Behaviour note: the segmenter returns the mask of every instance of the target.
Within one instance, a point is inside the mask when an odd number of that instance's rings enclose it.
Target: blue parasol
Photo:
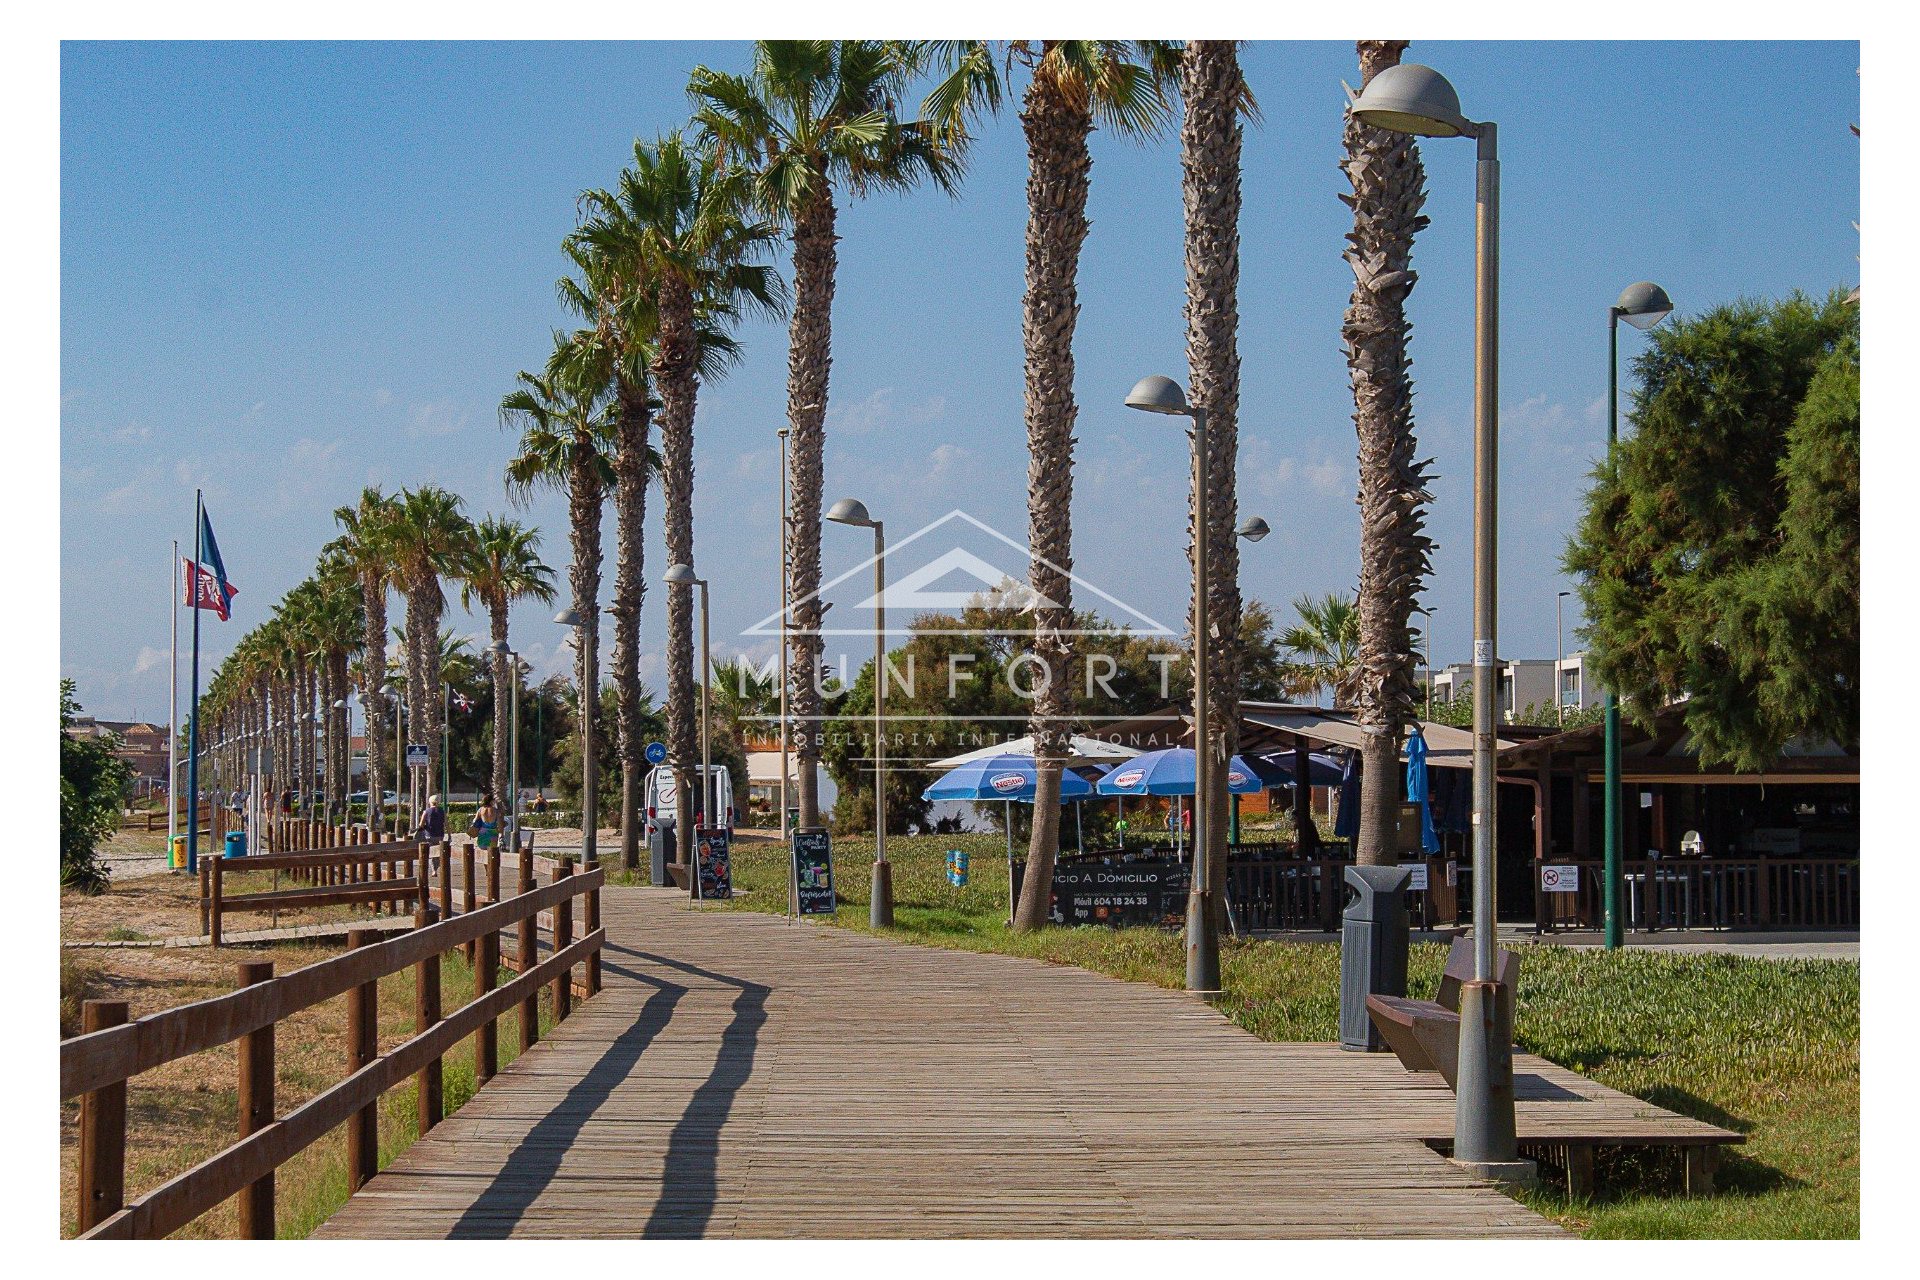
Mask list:
[[[1037,784],[1037,769],[1034,757],[1027,755],[1002,754],[958,765],[922,791],[926,800],[1034,801]],[[1063,800],[1084,798],[1094,793],[1094,786],[1069,768],[1063,768],[1060,777],[1060,793]]]
[[[1357,838],[1359,826],[1360,802],[1359,755],[1357,751],[1348,751],[1339,785],[1339,799],[1334,831],[1335,838],[1350,840]]]
[[[1144,754],[1116,765],[1097,785],[1098,793],[1106,795],[1193,796],[1196,788],[1195,752],[1190,748],[1176,747]],[[1229,793],[1250,794],[1265,790],[1260,775],[1241,757],[1235,754],[1229,762],[1226,780]]]
[[[1290,749],[1246,757],[1270,786],[1293,786],[1294,754]],[[1321,752],[1314,752],[1309,755],[1308,780],[1310,786],[1336,786],[1341,782],[1343,775],[1342,764],[1331,755]]]
[[[1407,742],[1406,794],[1408,802],[1418,806],[1421,824],[1422,847],[1425,852],[1436,853],[1441,847],[1434,828],[1431,805],[1430,771],[1427,762],[1429,750],[1421,730],[1416,723]]]

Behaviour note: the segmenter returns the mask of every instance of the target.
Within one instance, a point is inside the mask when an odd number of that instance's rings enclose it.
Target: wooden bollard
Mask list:
[[[585,917],[584,926],[586,934],[590,935],[601,928],[600,908],[600,890],[596,888],[588,891],[585,897]],[[586,963],[586,987],[589,997],[599,994],[601,987],[601,953],[596,949],[589,954]]]
[[[203,858],[199,861],[198,872],[200,883],[200,915],[202,936],[208,934],[210,927],[210,859]]]
[[[517,923],[518,972],[525,975],[537,965],[537,919],[531,912]],[[530,987],[528,996],[520,1005],[520,1040],[522,1053],[531,1048],[538,1040],[538,990]],[[523,895],[533,891],[534,881],[531,854],[522,850],[518,876],[518,892]]]
[[[440,957],[437,953],[421,959],[415,966],[415,1033],[426,1033],[441,1017]],[[443,1065],[441,1057],[435,1056],[424,1065],[416,1077],[417,1109],[420,1134],[424,1135],[442,1120],[443,1094]],[[429,928],[432,922],[427,907],[423,905],[416,909],[414,924],[415,929]]]
[[[275,1122],[275,1027],[271,1023],[240,1038],[238,1054],[238,1110],[239,1136],[244,1139]],[[243,1239],[273,1239],[275,1235],[275,1175],[271,1171],[242,1190],[238,1198],[239,1230]],[[246,987],[272,980],[275,972],[272,962],[252,961],[238,965],[238,986]]]
[[[486,886],[485,890],[488,906],[500,901],[500,886],[501,854],[497,845],[487,850],[486,867]]]
[[[572,896],[567,896],[556,902],[554,910],[554,949],[556,954],[569,946],[572,940]],[[570,965],[557,975],[553,983],[553,1016],[556,1024],[569,1015],[571,1003],[572,969]],[[570,879],[574,873],[573,858],[564,855],[558,862],[556,880]]]
[[[209,932],[210,946],[217,948],[222,945],[222,934],[223,870],[224,856],[219,854],[210,854],[206,860],[210,865]]]
[[[475,881],[476,857],[474,844],[470,841],[463,845],[461,855],[462,885],[462,914],[471,914],[476,910],[477,888]],[[466,959],[471,970],[477,959],[477,939],[465,944]]]
[[[349,1075],[361,1070],[373,1062],[377,1054],[378,1032],[378,1002],[377,981],[370,981],[348,990],[347,1037],[347,1067]],[[347,1122],[350,1190],[357,1191],[378,1172],[378,1104],[377,1099],[355,1113]],[[378,941],[379,935],[372,930],[352,930],[347,939],[350,950],[365,947]]]
[[[477,1000],[497,987],[499,964],[499,934],[494,930],[477,939],[477,954],[474,972],[475,996]],[[475,1061],[476,1083],[483,1084],[496,1074],[498,1067],[498,1018],[488,1018],[477,1030],[475,1040]]]
[[[124,1208],[126,1131],[126,1082],[122,1080],[82,1095],[79,1120],[78,1185],[78,1231],[83,1234]],[[124,1001],[87,1000],[82,1007],[82,1032],[91,1033],[127,1023],[129,1005]]]
[[[453,917],[453,905],[452,846],[450,841],[443,841],[438,849],[440,874],[439,891],[439,918],[444,921]]]

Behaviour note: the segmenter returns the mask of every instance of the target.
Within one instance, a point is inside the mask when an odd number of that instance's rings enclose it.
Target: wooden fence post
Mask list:
[[[347,1040],[347,1064],[349,1076],[372,1063],[377,1053],[377,1022],[378,1002],[377,979],[352,988],[348,993]],[[350,1190],[357,1191],[378,1172],[377,1100],[352,1115],[347,1124]],[[376,943],[379,935],[370,930],[352,930],[348,936],[348,948],[355,949]]]
[[[557,953],[569,946],[572,940],[573,897],[568,896],[559,900],[554,906],[554,949]],[[569,1015],[571,1003],[572,970],[570,965],[557,975],[553,983],[553,999],[554,1019],[557,1023]],[[556,881],[569,879],[575,874],[572,856],[562,856],[558,862]]]
[[[242,1037],[238,1047],[238,1108],[239,1136],[244,1139],[275,1122],[275,1026],[271,1023]],[[271,1171],[243,1189],[238,1198],[240,1235],[249,1239],[275,1239],[275,1174]],[[272,980],[275,972],[272,962],[250,961],[238,965],[238,986],[246,987]]]
[[[82,1095],[79,1120],[78,1231],[83,1234],[124,1208],[124,1179],[126,1136],[126,1082],[122,1080]],[[84,1001],[82,1031],[91,1033],[127,1023],[129,1006],[125,1001]]]
[[[584,927],[586,934],[590,935],[601,928],[600,909],[600,892],[598,888],[589,890],[585,896],[585,916]],[[589,997],[599,994],[601,987],[601,953],[596,949],[589,954],[586,963],[586,986]]]
[[[200,883],[200,915],[202,936],[208,934],[210,927],[210,859],[203,858],[199,861],[198,872]]]
[[[478,940],[474,976],[474,998],[479,998],[494,990],[498,983],[499,959],[499,935],[497,931],[485,934]],[[489,1081],[498,1071],[498,1021],[497,1017],[486,1020],[477,1030],[475,1040],[475,1063],[476,1087]]]
[[[518,973],[529,973],[537,964],[537,921],[535,913],[530,913],[517,924]],[[520,1004],[520,1051],[525,1052],[538,1042],[538,988],[529,988],[529,996]],[[522,850],[518,878],[518,892],[523,895],[532,892],[534,885],[531,852]]]
[[[427,1032],[441,1017],[440,957],[438,953],[425,957],[415,965],[415,1033]],[[419,1134],[424,1135],[442,1120],[443,1092],[442,1058],[436,1055],[416,1075],[418,1127]],[[429,928],[432,922],[428,908],[424,904],[415,910],[415,929]]]
[[[444,920],[452,919],[453,913],[453,904],[452,845],[450,840],[443,840],[438,849],[440,873],[439,894],[439,919]]]
[[[475,882],[476,860],[475,846],[469,841],[463,844],[461,853],[462,891],[462,914],[471,914],[477,909],[477,887]],[[471,969],[477,961],[477,939],[465,944],[466,960]]]
[[[222,854],[208,854],[207,861],[211,866],[210,874],[209,933],[211,947],[219,948],[222,944],[223,858]]]

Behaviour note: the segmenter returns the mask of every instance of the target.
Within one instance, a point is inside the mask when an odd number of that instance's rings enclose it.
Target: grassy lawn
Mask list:
[[[1859,1233],[1859,964],[1839,961],[1781,961],[1626,950],[1610,954],[1543,946],[1527,948],[1522,968],[1517,1037],[1522,1048],[1661,1106],[1745,1133],[1748,1141],[1722,1161],[1719,1195],[1695,1201],[1681,1197],[1679,1157],[1672,1153],[1600,1154],[1597,1200],[1573,1204],[1551,1180],[1527,1197],[1535,1207],[1596,1237],[1856,1237]],[[1009,931],[1004,841],[996,836],[889,839],[896,903],[896,937],[922,944],[1021,955],[1177,989],[1184,979],[1182,942],[1160,930],[1054,929],[1022,936]],[[1337,1033],[1339,951],[1332,945],[1273,941],[1225,942],[1222,1013],[1269,1040],[1333,1040]],[[733,910],[786,911],[785,853],[779,844],[742,844],[735,847]],[[866,931],[871,840],[855,837],[835,841],[842,908],[831,924]],[[1415,995],[1431,997],[1446,953],[1439,945],[1417,945],[1409,979]],[[944,879],[944,850],[964,847],[971,854],[971,883],[956,889]]]
[[[235,1142],[237,1127],[236,1052],[232,1044],[167,1064],[132,1079],[128,1091],[128,1197],[141,1195]],[[60,969],[62,1037],[77,1033],[81,1000],[91,998],[128,1000],[134,1017],[231,991],[238,962],[270,959],[282,975],[341,951],[340,942],[301,942],[207,948],[63,949]],[[185,877],[164,875],[118,879],[104,895],[62,894],[63,938],[135,941],[126,934],[160,937],[197,933],[197,885]],[[275,1026],[276,1108],[282,1115],[345,1077],[345,996],[305,1009]],[[276,1176],[276,1227],[280,1238],[305,1238],[347,1199],[348,1185],[345,1129],[337,1129],[280,1167]],[[380,1165],[384,1168],[418,1136],[414,1089],[410,1082],[385,1094],[379,1108]],[[407,970],[379,982],[378,1026],[383,1051],[413,1035],[414,976]],[[61,1232],[71,1236],[76,1218],[77,1100],[61,1105]],[[449,1115],[474,1094],[474,1064],[470,1038],[444,1058],[444,1108]],[[442,1008],[450,1015],[474,996],[474,976],[457,950],[441,958]],[[236,1230],[237,1206],[229,1201],[176,1233],[182,1238],[231,1238]],[[498,1048],[502,1066],[518,1055],[518,1019],[511,1014],[499,1023]],[[551,1023],[548,989],[542,988],[542,1028]]]

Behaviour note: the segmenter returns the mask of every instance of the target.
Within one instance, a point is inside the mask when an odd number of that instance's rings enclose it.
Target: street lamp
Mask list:
[[[597,690],[590,618],[569,607],[554,616],[553,622],[573,629],[581,662],[581,683],[580,694],[583,762],[582,809],[583,864],[590,867],[597,863],[597,804],[593,722],[597,703]]]
[[[709,640],[709,606],[708,583],[689,565],[683,563],[670,566],[663,578],[669,586],[699,587],[701,626],[701,730],[700,815],[709,830],[714,825],[715,797],[711,781],[710,738],[710,688],[712,676]],[[699,841],[702,829],[695,827],[693,840],[694,859],[691,871],[693,895],[696,900],[701,898]]]
[[[1563,602],[1572,593],[1566,589],[1556,593],[1557,662],[1554,677],[1553,695],[1556,703],[1556,726],[1564,728],[1564,699],[1562,689],[1565,658],[1564,639]]]
[[[864,504],[855,499],[842,498],[826,513],[825,520],[855,527],[871,527],[874,537],[874,568],[876,616],[874,670],[875,860],[872,871],[870,925],[876,928],[893,926],[893,900],[890,869],[886,853],[885,744],[884,730],[885,656],[884,559],[885,551],[883,522],[873,519]]]
[[[508,812],[505,825],[508,850],[517,853],[519,847],[518,834],[519,800],[520,791],[518,778],[519,746],[518,738],[519,726],[518,696],[523,664],[505,640],[497,640],[485,647],[485,651],[496,660],[506,662],[511,675],[509,703],[510,707],[509,779]]]
[[[1496,729],[1493,665],[1497,648],[1497,531],[1499,184],[1496,124],[1470,121],[1462,114],[1457,92],[1439,72],[1420,64],[1402,64],[1381,70],[1360,90],[1349,109],[1365,125],[1419,137],[1473,137],[1477,143],[1474,421],[1473,814],[1473,886],[1474,980],[1462,985],[1454,1160],[1481,1176],[1512,1181],[1532,1180],[1533,1164],[1517,1158],[1511,1056],[1510,994],[1497,982]]]
[[[1603,897],[1605,947],[1610,950],[1623,946],[1625,918],[1621,799],[1622,779],[1620,716],[1617,693],[1610,687],[1605,694],[1604,720]],[[1617,388],[1618,384],[1617,323],[1623,319],[1640,331],[1652,328],[1674,309],[1669,295],[1657,284],[1642,280],[1628,286],[1609,309],[1608,432],[1608,466],[1612,469],[1618,436]]]
[[[1257,543],[1266,537],[1271,531],[1269,524],[1262,517],[1254,516],[1243,521],[1236,531],[1237,535],[1249,541]]]
[[[780,469],[780,561],[781,587],[779,725],[780,774],[779,784],[780,829],[783,845],[791,838],[788,823],[789,801],[789,715],[788,634],[791,584],[789,536],[790,523],[788,473],[788,446],[790,427],[780,427],[776,433],[780,441],[781,458]]]
[[[1215,868],[1210,837],[1215,776],[1207,640],[1211,635],[1208,618],[1209,549],[1207,511],[1207,413],[1202,406],[1189,404],[1180,385],[1168,378],[1154,374],[1138,381],[1126,397],[1126,406],[1147,412],[1191,418],[1193,425],[1193,499],[1192,520],[1194,547],[1193,653],[1196,778],[1194,813],[1194,861],[1187,915],[1186,986],[1190,992],[1213,994],[1220,990],[1218,939],[1213,906]]]
[[[381,690],[392,704],[394,709],[394,736],[395,744],[394,783],[396,794],[394,810],[394,834],[397,840],[402,834],[402,809],[400,801],[403,774],[404,718],[404,704],[400,685],[390,680],[381,686]]]
[[[1427,673],[1426,704],[1425,720],[1431,721],[1434,683],[1434,672],[1431,659],[1432,615],[1437,611],[1435,607],[1414,606],[1414,611],[1419,612],[1425,619],[1422,637],[1424,652],[1424,661]]]

